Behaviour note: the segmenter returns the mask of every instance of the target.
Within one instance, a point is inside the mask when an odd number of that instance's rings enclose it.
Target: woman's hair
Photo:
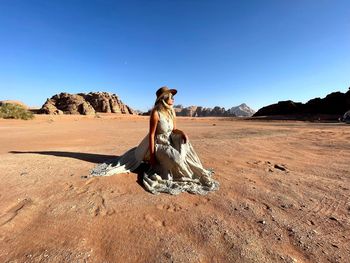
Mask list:
[[[169,93],[167,94],[166,94],[160,98],[156,100],[155,104],[153,109],[155,109],[162,112],[167,114],[169,117],[173,119],[175,117],[174,114],[172,105],[167,104],[167,100],[173,96],[171,95],[173,94]]]

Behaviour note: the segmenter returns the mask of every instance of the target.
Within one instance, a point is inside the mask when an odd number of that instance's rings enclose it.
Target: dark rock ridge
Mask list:
[[[281,101],[275,104],[264,107],[260,109],[253,115],[254,117],[259,116],[287,115],[297,115],[302,116],[309,115],[307,116],[328,115],[341,116],[350,109],[350,88],[346,93],[338,92],[334,92],[329,94],[323,99],[319,98],[315,98],[310,100],[305,104],[298,102],[294,102],[290,100],[286,101]]]
[[[111,93],[105,92],[91,92],[87,94],[83,93],[74,94],[64,93],[56,94],[46,101],[39,111],[39,113],[44,114],[78,114],[89,115],[97,113],[95,112],[112,113],[131,114],[135,114],[133,110],[128,106],[121,101],[117,95]]]

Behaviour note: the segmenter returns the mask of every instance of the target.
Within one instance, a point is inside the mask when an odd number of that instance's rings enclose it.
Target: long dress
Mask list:
[[[219,182],[211,178],[214,173],[213,169],[205,169],[189,141],[184,143],[181,134],[173,133],[173,121],[169,119],[161,112],[157,111],[159,116],[159,120],[157,125],[155,139],[155,156],[158,164],[146,170],[143,174],[143,183],[146,189],[154,194],[158,194],[162,192],[175,195],[184,192],[204,195],[208,193],[219,189]],[[108,176],[121,173],[128,173],[138,168],[145,160],[149,159],[149,136],[147,135],[138,146],[131,149],[115,160],[98,165],[90,171],[90,177],[95,176]]]

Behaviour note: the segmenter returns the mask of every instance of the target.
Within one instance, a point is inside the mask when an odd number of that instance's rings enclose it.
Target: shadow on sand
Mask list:
[[[74,152],[54,151],[9,151],[9,153],[18,154],[34,154],[49,155],[61,157],[68,157],[77,159],[90,162],[93,163],[111,162],[119,157],[120,156],[112,155],[106,155],[98,154],[86,153]]]
[[[85,153],[75,152],[53,151],[9,151],[9,153],[18,154],[34,154],[49,155],[61,157],[68,157],[77,159],[89,162],[98,164],[103,163],[114,163],[119,156],[115,155],[105,155],[99,154]],[[137,174],[137,181],[136,181],[140,186],[144,188],[143,183],[143,173],[149,169],[149,164],[145,163],[141,163],[141,164],[138,168],[131,172]]]

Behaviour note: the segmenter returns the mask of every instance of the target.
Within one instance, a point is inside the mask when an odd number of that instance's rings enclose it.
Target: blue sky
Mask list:
[[[221,1],[193,0],[136,1],[42,0],[0,0],[0,100],[11,99],[20,100],[31,106],[41,106],[47,98],[61,92],[74,93],[96,91],[105,91],[118,94],[123,101],[135,109],[146,110],[152,107],[155,99],[155,91],[163,85],[179,89],[175,99],[176,104],[191,105],[232,107],[244,102],[256,110],[269,104],[288,99],[304,102],[315,97],[322,97],[333,91],[347,91],[350,83],[350,0],[264,0]]]

